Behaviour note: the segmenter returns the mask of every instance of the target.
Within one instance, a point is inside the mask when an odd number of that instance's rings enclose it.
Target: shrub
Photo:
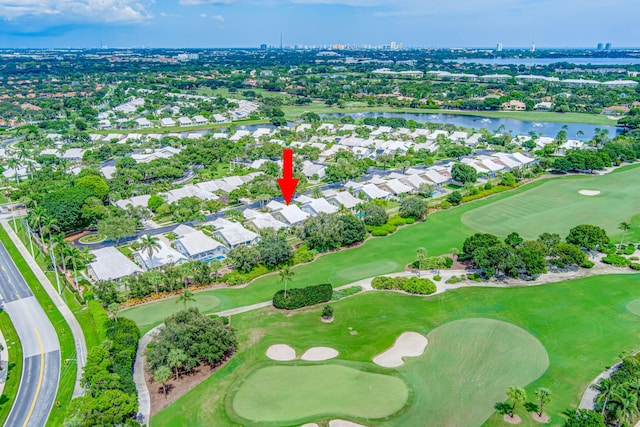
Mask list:
[[[447,201],[443,201],[439,206],[443,209],[449,209],[451,207],[451,203]]]
[[[489,182],[487,182],[484,186],[484,190],[491,190],[492,188],[492,184]]]
[[[372,279],[372,286],[374,289],[395,290],[401,290],[413,294],[428,295],[434,293],[436,290],[436,286],[431,280],[424,278],[410,277],[412,278],[400,277],[393,278],[385,276],[380,276]]]
[[[459,205],[462,200],[462,196],[460,192],[456,190],[457,191],[453,191],[447,198],[447,201],[452,204],[455,205]]]
[[[580,267],[584,268],[588,268],[588,269],[593,267],[594,265],[594,263],[592,261],[586,260],[581,264],[580,263]]]
[[[624,249],[623,253],[626,255],[633,255],[636,250],[636,249],[635,245],[631,244]]]
[[[281,290],[275,293],[273,297],[273,305],[277,308],[291,310],[330,301],[333,294],[333,287],[329,284],[319,284],[321,285],[310,286],[303,288],[294,288],[287,291],[286,300],[284,296],[284,290]]]
[[[395,225],[389,224],[387,223],[380,226],[375,226],[370,228],[371,234],[374,236],[379,237],[386,236],[395,232],[397,227]]]
[[[433,277],[434,281],[438,281],[438,282],[442,280],[440,279],[442,279],[440,275],[436,275]]]
[[[312,250],[306,245],[301,245],[294,253],[293,264],[307,263],[312,261],[317,253],[317,250]]]
[[[631,269],[636,270],[640,270],[640,263],[631,263],[630,266]]]
[[[614,254],[610,254],[605,257],[602,258],[602,262],[612,265],[620,267],[625,267],[630,265],[630,261],[626,258],[622,256]]]
[[[324,318],[329,318],[333,317],[333,313],[334,311],[332,306],[330,305],[325,305],[322,311],[322,315],[320,315]]]
[[[409,217],[405,218],[398,216],[394,216],[389,219],[387,223],[388,225],[399,226],[407,224],[407,219],[411,218]]]
[[[106,339],[106,328],[105,326],[108,320],[108,316],[105,310],[99,302],[95,300],[90,300],[87,305],[94,322],[98,336],[101,342]]]
[[[332,296],[331,300],[336,301],[341,299],[358,293],[362,291],[362,287],[360,286],[353,286],[348,288],[340,290],[334,290]]]
[[[633,261],[635,261],[640,260],[640,258],[636,256],[631,256],[629,259]]]
[[[463,281],[463,278],[461,278],[457,276],[454,276],[445,281],[445,283],[450,284],[454,284],[459,283]]]
[[[482,278],[480,274],[476,273],[474,273],[467,275],[467,277],[470,281],[471,280],[478,282],[481,282],[482,280]]]

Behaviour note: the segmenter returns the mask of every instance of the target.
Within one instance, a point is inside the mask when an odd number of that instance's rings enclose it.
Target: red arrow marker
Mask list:
[[[276,179],[279,185],[285,201],[287,205],[289,205],[294,193],[299,180],[299,179],[293,177],[293,151],[290,149],[284,149],[283,152],[283,178]]]

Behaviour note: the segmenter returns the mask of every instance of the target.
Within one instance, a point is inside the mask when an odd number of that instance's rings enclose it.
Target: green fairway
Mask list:
[[[412,408],[393,421],[397,425],[419,425],[420,416],[429,420],[429,425],[446,427],[473,426],[482,424],[494,411],[494,404],[504,398],[505,390],[511,385],[525,386],[542,376],[549,364],[547,353],[541,343],[527,331],[508,323],[489,319],[464,319],[444,324],[429,333],[427,350],[424,356],[409,361],[406,365],[407,376],[424,384]]]
[[[166,299],[157,302],[145,304],[130,308],[122,311],[122,316],[132,319],[139,325],[146,325],[152,323],[157,319],[162,319],[185,308],[183,304],[179,302],[178,296]],[[199,292],[194,294],[195,301],[187,304],[188,307],[197,307],[201,312],[208,313],[214,312],[220,304],[220,299],[212,294]]]
[[[463,223],[475,230],[505,236],[514,230],[526,238],[535,238],[541,233],[547,231],[566,236],[570,228],[580,224],[593,224],[605,228],[610,235],[617,235],[622,232],[617,228],[621,222],[629,220],[630,214],[640,213],[640,186],[631,184],[640,178],[640,168],[631,168],[604,176],[582,177],[570,177],[546,182],[524,193],[483,206],[468,212],[462,218]],[[586,196],[579,193],[583,189],[601,191],[597,196]]]
[[[477,231],[500,232],[505,235],[512,231],[517,230],[527,237],[535,237],[542,231],[557,231],[566,236],[570,228],[585,222],[606,227],[612,233],[619,232],[616,225],[630,215],[625,207],[639,206],[635,212],[640,212],[639,188],[633,184],[640,176],[640,167],[630,166],[605,176],[595,177],[571,176],[537,181],[514,190],[498,194],[485,199],[467,203],[455,208],[430,214],[424,222],[406,227],[387,237],[369,239],[361,246],[324,255],[311,263],[293,267],[295,274],[290,286],[297,287],[326,283],[339,286],[376,275],[401,271],[405,265],[414,260],[416,248],[425,246],[430,256],[448,253],[453,246],[461,249],[465,238]],[[283,287],[277,274],[259,278],[246,287],[237,289],[227,288],[198,292],[196,296],[196,302],[208,296],[214,296],[220,299],[219,305],[208,309],[203,306],[203,312],[220,311],[270,300],[275,292]],[[123,315],[136,321],[144,333],[161,322],[168,313],[163,309],[152,308],[159,304],[177,309],[174,302],[159,302],[124,310]],[[528,222],[503,215],[501,209],[493,209],[497,204],[505,210],[517,209],[519,215],[533,215],[537,222]],[[565,194],[575,194],[579,206],[586,202],[588,211],[575,211],[574,205],[565,201]],[[554,194],[558,199],[547,209],[558,209],[545,218],[545,194]],[[606,191],[600,196],[582,196],[577,193],[580,189],[592,187]],[[513,225],[504,226],[500,223],[487,222],[493,215]],[[593,199],[601,200],[608,196],[611,201],[592,208]],[[532,205],[527,201],[530,194],[539,201],[538,205]],[[525,202],[531,212],[527,212],[518,206]],[[555,215],[564,214],[563,223]],[[542,187],[544,192],[537,191]]]
[[[404,381],[394,376],[369,372],[354,368],[333,363],[321,365],[284,366],[280,365],[262,367],[250,373],[240,384],[232,399],[233,411],[243,419],[253,421],[263,425],[270,423],[277,425],[299,423],[327,416],[369,419],[383,418],[401,410],[410,394]]]
[[[601,276],[541,286],[510,288],[490,288],[468,287],[429,297],[408,296],[389,292],[368,292],[333,303],[335,321],[329,325],[319,321],[321,306],[283,314],[268,308],[233,316],[233,324],[239,334],[238,352],[230,361],[193,390],[152,418],[152,426],[245,426],[229,417],[225,397],[234,383],[268,361],[264,352],[271,344],[288,343],[299,353],[313,346],[331,346],[340,352],[339,359],[325,363],[332,364],[346,361],[370,364],[372,357],[391,346],[403,331],[417,331],[430,339],[423,357],[406,359],[406,364],[396,370],[407,383],[412,395],[408,407],[386,420],[364,423],[370,426],[406,426],[445,425],[448,421],[459,427],[474,427],[481,424],[488,426],[503,426],[502,416],[493,414],[494,403],[506,400],[506,386],[530,383],[526,388],[531,401],[538,386],[552,389],[554,398],[544,410],[551,415],[551,425],[562,425],[562,411],[578,404],[581,395],[591,380],[619,359],[619,354],[640,350],[637,328],[639,318],[627,310],[627,305],[638,298],[640,275]],[[523,419],[521,426],[538,426],[521,406],[517,411]],[[449,411],[457,401],[461,412],[470,412],[469,416]],[[450,404],[445,396],[463,390]],[[546,370],[545,349],[550,364]],[[432,417],[439,422],[424,423]]]

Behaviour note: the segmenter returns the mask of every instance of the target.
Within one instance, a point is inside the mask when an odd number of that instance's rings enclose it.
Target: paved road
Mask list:
[[[11,427],[44,426],[54,403],[60,375],[60,348],[56,333],[45,313],[32,293],[3,245],[0,242],[0,293],[4,301],[4,308],[10,317],[20,339],[23,352],[23,370],[17,395],[8,417],[4,425]]]

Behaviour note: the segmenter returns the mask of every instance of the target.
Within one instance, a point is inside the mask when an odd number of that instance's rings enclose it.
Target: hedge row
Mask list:
[[[108,316],[107,313],[99,301],[95,300],[89,300],[87,306],[88,304],[88,310],[91,315],[93,319],[100,342],[104,341],[106,338],[106,324],[108,320]]]
[[[273,297],[273,305],[277,308],[291,310],[326,302],[331,300],[333,293],[333,289],[331,284],[322,284],[303,288],[295,288],[287,290],[285,300],[285,291],[281,290],[275,293]]]
[[[384,276],[380,276],[373,279],[372,286],[375,289],[398,290],[413,294],[429,295],[436,291],[436,286],[431,280],[424,278],[410,277],[412,278],[398,277],[393,278]]]
[[[625,267],[630,265],[631,263],[632,262],[623,256],[614,254],[610,254],[605,257],[602,258],[602,262],[608,264],[621,267]]]

